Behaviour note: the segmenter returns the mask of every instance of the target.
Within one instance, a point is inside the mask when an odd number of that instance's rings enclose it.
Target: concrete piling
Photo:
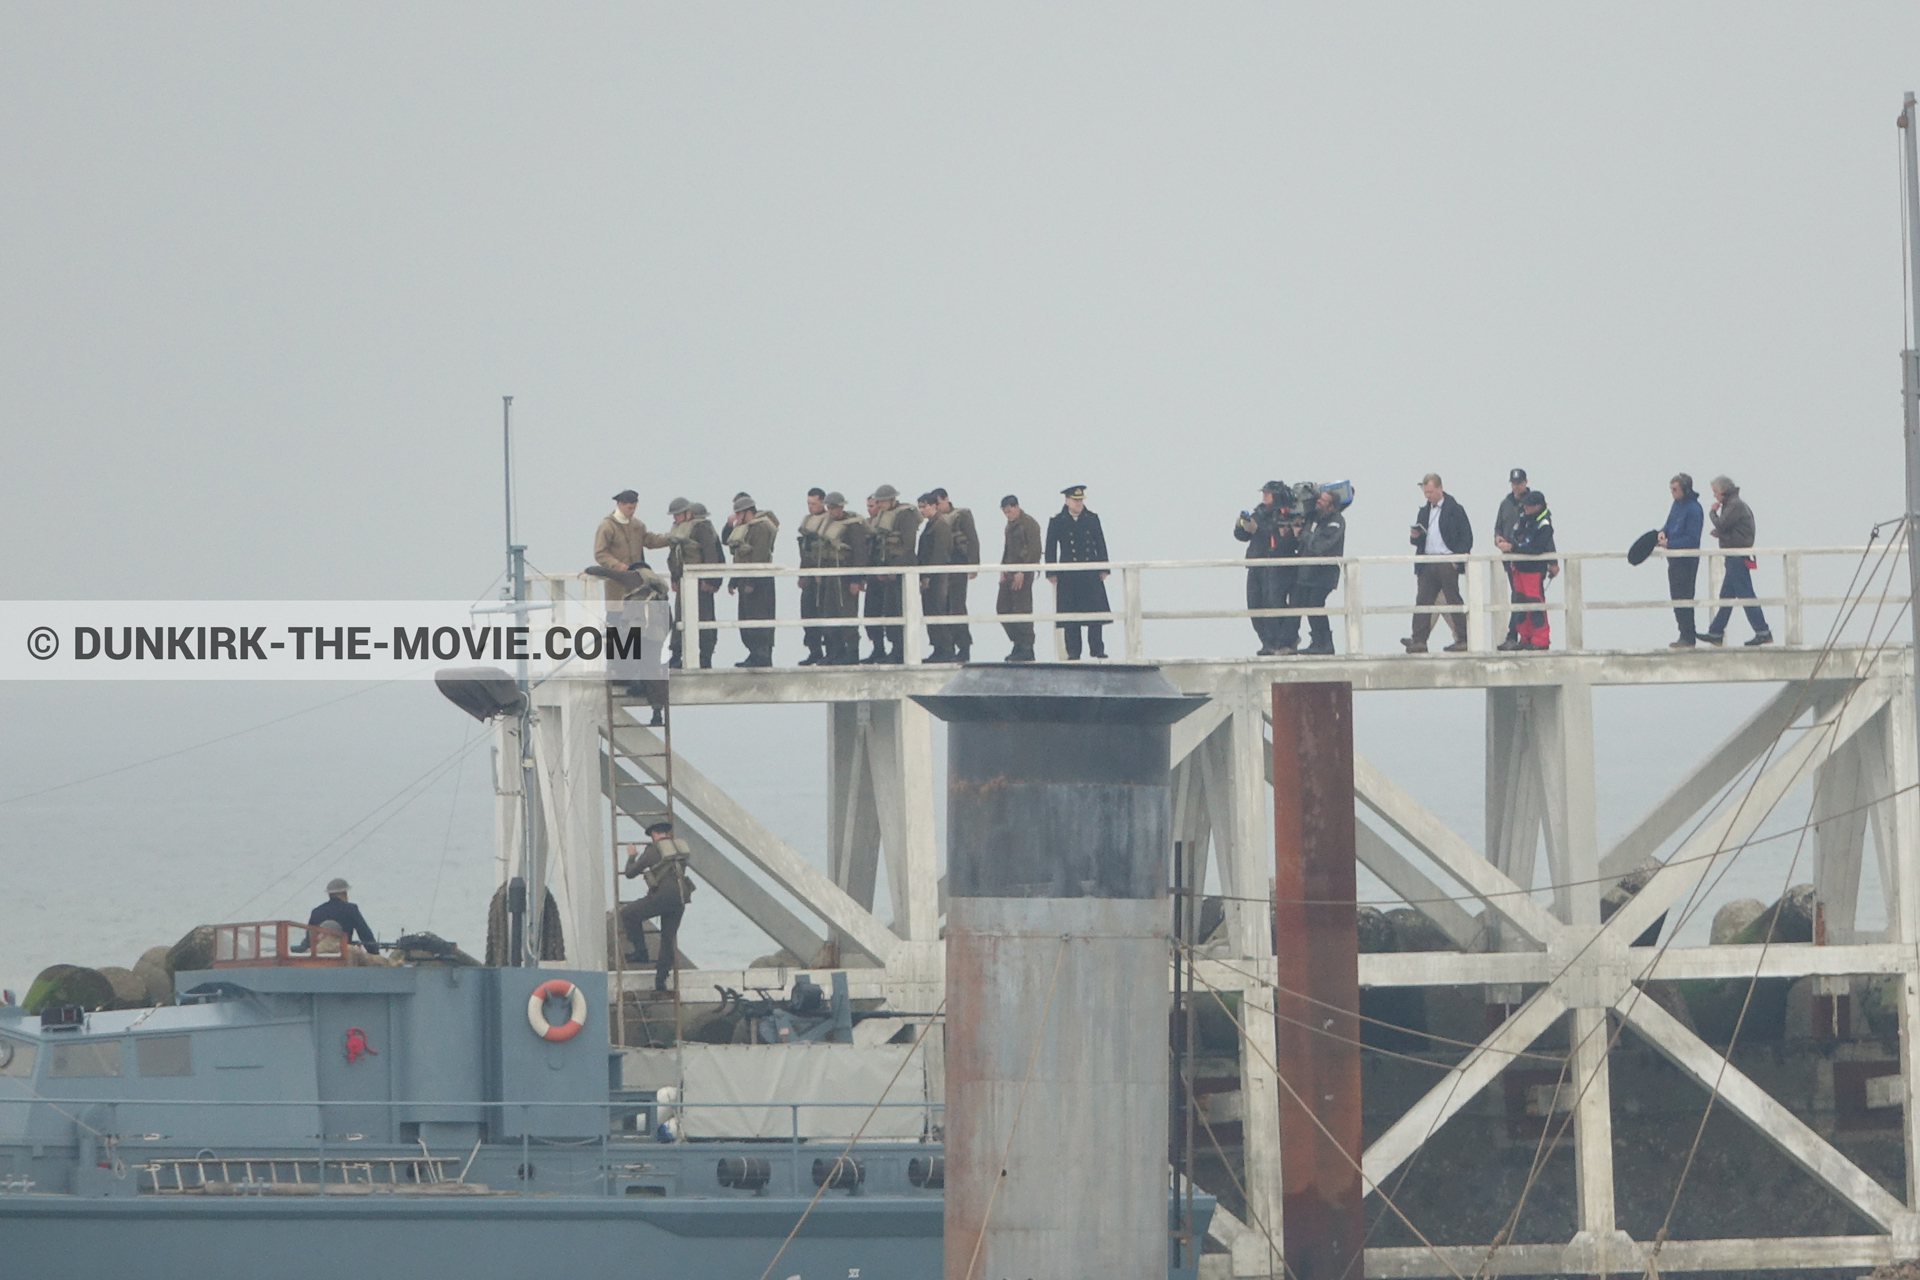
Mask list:
[[[939,694],[916,699],[949,725],[945,1280],[1038,1276],[1055,1280],[1163,1280],[1168,1260],[1167,1100],[1169,775],[1170,725],[1204,701],[1184,696],[1152,666],[965,667]]]

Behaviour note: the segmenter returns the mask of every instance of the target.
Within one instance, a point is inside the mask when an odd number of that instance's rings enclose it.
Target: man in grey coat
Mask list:
[[[1741,499],[1739,488],[1724,474],[1710,482],[1715,501],[1709,511],[1712,535],[1724,551],[1740,549],[1742,554],[1726,556],[1720,599],[1727,600],[1756,598],[1750,574],[1756,563],[1744,552],[1755,544],[1756,524],[1751,508]],[[1744,611],[1754,634],[1745,647],[1763,646],[1773,641],[1761,607],[1749,604]],[[1699,638],[1714,646],[1722,646],[1733,609],[1729,604],[1719,609],[1706,633]]]

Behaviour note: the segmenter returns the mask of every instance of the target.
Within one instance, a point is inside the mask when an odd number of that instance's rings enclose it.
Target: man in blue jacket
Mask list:
[[[1700,548],[1704,521],[1703,512],[1690,475],[1678,472],[1669,482],[1673,501],[1665,524],[1658,535],[1658,545],[1669,550],[1691,550]],[[1671,556],[1667,559],[1670,599],[1689,602],[1684,608],[1676,606],[1674,611],[1680,637],[1668,647],[1676,649],[1696,647],[1696,616],[1693,604],[1699,561],[1697,556]]]

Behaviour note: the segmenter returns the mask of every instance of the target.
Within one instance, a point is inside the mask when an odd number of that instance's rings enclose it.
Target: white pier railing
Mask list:
[[[898,616],[802,619],[796,592],[782,592],[776,618],[699,620],[692,609],[677,621],[689,653],[697,651],[696,631],[897,625],[922,638],[928,625],[991,625],[1009,621],[1103,623],[1119,627],[1115,655],[1139,662],[1180,652],[1168,639],[1178,624],[1318,615],[1333,618],[1345,653],[1387,652],[1378,618],[1415,614],[1413,571],[1425,557],[1397,555],[1332,558],[1127,560],[1075,565],[1015,564],[808,569],[777,565],[706,565],[688,568],[685,584],[768,578],[773,582],[898,576],[903,579],[903,611]],[[1755,588],[1773,587],[1755,598],[1720,598],[1726,551],[1657,551],[1645,565],[1630,569],[1623,551],[1570,551],[1549,557],[1559,569],[1540,605],[1515,605],[1504,581],[1506,564],[1542,559],[1536,556],[1481,554],[1447,558],[1463,565],[1460,608],[1438,603],[1431,612],[1467,614],[1469,652],[1489,652],[1506,632],[1506,616],[1519,607],[1547,612],[1555,624],[1554,648],[1565,650],[1661,648],[1673,637],[1669,611],[1689,603],[1665,596],[1664,559],[1700,559],[1695,610],[1754,607],[1776,611],[1775,642],[1790,646],[1863,640],[1876,617],[1884,623],[1907,604],[1905,549],[1898,540],[1881,545],[1745,549],[1756,562]],[[1002,573],[1036,574],[1106,572],[1112,608],[1103,613],[1067,613],[1047,608],[1020,615],[979,612],[929,617],[922,608],[920,584],[927,577],[964,573],[991,592]],[[1325,608],[1247,609],[1236,571],[1302,568],[1337,564],[1341,582]],[[532,578],[532,595],[553,604],[556,622],[566,621],[567,602],[598,598],[599,580],[580,573]],[[1652,613],[1628,631],[1613,624],[1610,637],[1595,636],[1596,623]],[[906,664],[920,663],[917,645],[907,645]]]

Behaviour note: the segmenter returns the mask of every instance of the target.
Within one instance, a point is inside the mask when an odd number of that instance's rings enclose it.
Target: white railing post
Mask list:
[[[681,657],[683,669],[693,670],[698,668],[698,644],[699,600],[701,596],[701,582],[690,567],[683,567],[679,593],[681,640]]]
[[[909,665],[920,665],[919,649],[923,624],[922,603],[920,586],[921,574],[917,567],[909,566],[904,569],[902,580],[902,614],[904,621],[901,644],[904,664]]]
[[[1583,561],[1570,558],[1561,561],[1565,610],[1565,649],[1570,652],[1577,652],[1584,648],[1584,616]]]
[[[1467,615],[1467,644],[1469,652],[1482,652],[1488,650],[1486,594],[1485,583],[1483,576],[1484,562],[1469,559],[1466,563],[1464,605]]]
[[[1359,563],[1354,561],[1344,564],[1342,589],[1344,593],[1346,645],[1347,653],[1353,657],[1364,653],[1364,611]]]
[[[1124,594],[1125,652],[1127,661],[1137,663],[1145,661],[1141,592],[1142,570],[1137,567],[1121,569]]]
[[[1804,623],[1801,599],[1801,556],[1799,552],[1788,552],[1784,557],[1782,595],[1786,602],[1784,606],[1784,644],[1791,646],[1804,644]]]

